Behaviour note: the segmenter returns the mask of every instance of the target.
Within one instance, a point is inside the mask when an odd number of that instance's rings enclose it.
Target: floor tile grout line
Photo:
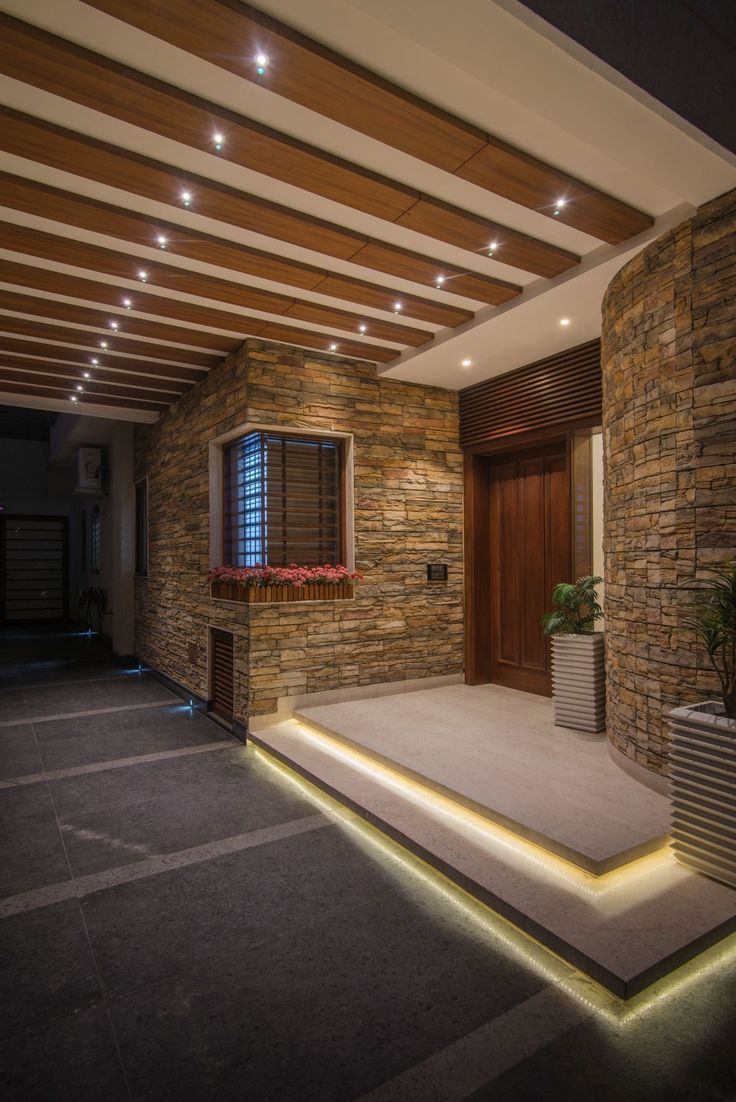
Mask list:
[[[239,853],[291,837],[338,825],[337,820],[326,813],[318,812],[261,828],[168,853],[154,855],[149,857],[78,877],[74,875],[53,799],[49,793],[71,879],[44,886],[0,899],[0,920],[74,899],[81,900],[93,894],[140,880],[147,880],[162,874],[188,868],[220,857]]]
[[[126,768],[224,749],[233,748],[234,741],[223,739],[213,742],[199,743],[177,749],[98,762],[80,766],[54,770],[45,770],[36,774],[28,774],[10,778],[0,781],[0,792],[12,789],[88,775],[119,768]]]
[[[171,701],[132,703],[104,708],[91,709],[65,713],[58,713],[50,715],[32,716],[0,721],[0,729],[7,727],[28,724],[50,722],[57,720],[72,719],[101,714],[110,714],[123,711],[130,711],[151,708],[171,707]],[[171,694],[172,700],[178,702],[180,706],[186,708],[179,698]]]

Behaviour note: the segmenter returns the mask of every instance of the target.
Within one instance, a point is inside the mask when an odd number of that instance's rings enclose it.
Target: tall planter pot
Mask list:
[[[606,723],[605,708],[605,664],[604,637],[600,631],[583,634],[556,635],[552,637],[552,677],[556,725],[588,732],[599,732],[605,730]]]
[[[731,886],[736,888],[736,719],[727,717],[722,702],[710,701],[698,705],[681,707],[670,712],[668,717],[671,729],[671,789],[673,850],[679,861]]]

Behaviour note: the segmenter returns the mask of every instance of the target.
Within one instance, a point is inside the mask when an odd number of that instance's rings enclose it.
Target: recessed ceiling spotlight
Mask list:
[[[332,353],[333,352],[337,351],[338,346],[336,343],[332,343],[329,345],[329,349]]]
[[[359,325],[359,332],[363,334],[367,333],[367,324],[363,323]]]
[[[123,304],[126,309],[131,309],[132,305],[132,300],[129,298],[124,298],[123,300]]]
[[[161,234],[157,236],[157,242],[160,248],[165,249],[168,243],[166,236]]]
[[[437,287],[441,287],[445,281],[445,277],[439,274],[436,278],[435,282]]]
[[[90,362],[94,365],[98,365],[99,361],[97,357],[92,357]]]
[[[108,348],[108,342],[103,340],[102,339],[99,343],[99,344],[101,348],[106,349]]]
[[[191,206],[192,200],[192,196],[191,192],[187,191],[182,191],[180,195],[181,200],[184,206],[187,207]]]
[[[394,313],[398,314],[401,310],[403,305],[401,301],[398,301],[394,302],[393,307]]]
[[[221,151],[224,145],[224,135],[218,132],[213,135],[213,140],[214,146],[216,151]]]
[[[76,402],[77,400],[77,396],[75,395],[70,395],[69,397],[71,401]]]
[[[559,322],[560,326],[567,327],[570,323],[570,319],[565,317],[566,318],[561,318]]]
[[[118,330],[119,328],[119,323],[115,320],[111,320],[109,323],[110,328],[114,330]]]
[[[564,198],[557,199],[555,204],[554,215],[559,215],[562,209],[566,204],[566,199]]]
[[[146,282],[148,277],[147,271],[143,270],[138,270],[138,277],[142,282]]]
[[[468,368],[472,365],[472,361],[469,359],[463,359],[461,362],[461,366],[464,368]]]
[[[492,255],[496,251],[498,247],[498,242],[493,240],[488,247],[489,255]]]
[[[265,74],[269,64],[269,56],[262,52],[257,54],[255,60],[257,68],[256,70],[259,75]]]
[[[83,374],[83,378],[89,380],[91,377],[90,373],[88,372],[84,372]]]
[[[83,392],[84,388],[81,384],[77,384],[76,386],[76,390],[79,392]]]

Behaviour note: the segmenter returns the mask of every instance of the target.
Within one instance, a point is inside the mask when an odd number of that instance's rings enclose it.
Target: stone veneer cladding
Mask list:
[[[674,706],[717,697],[718,683],[686,623],[696,581],[708,577],[708,570],[736,558],[736,191],[701,206],[694,218],[669,231],[627,264],[611,283],[604,300],[602,347],[605,471],[604,535],[609,739],[628,757],[656,772],[667,772],[668,736],[665,715]]]
[[[459,444],[456,393],[380,378],[371,364],[316,356],[296,349],[250,340],[153,424],[136,429],[136,478],[149,475],[150,576],[136,581],[137,652],[140,657],[202,697],[207,697],[207,631],[210,624],[235,632],[236,718],[275,711],[278,697],[350,686],[456,673],[462,671],[462,459]],[[354,601],[242,606],[212,599],[205,581],[209,563],[208,451],[210,440],[246,422],[353,433],[355,448],[355,566],[366,574]],[[429,562],[448,562],[449,582],[427,584],[425,566]]]

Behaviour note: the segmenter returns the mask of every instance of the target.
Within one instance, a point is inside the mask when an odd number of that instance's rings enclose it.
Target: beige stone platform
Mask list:
[[[582,868],[599,875],[664,846],[669,830],[669,801],[625,774],[609,757],[604,734],[589,734],[555,726],[552,700],[491,685],[474,686],[456,685],[403,695],[300,709],[294,716],[409,777],[436,790]]]
[[[608,756],[603,738],[554,728],[551,701],[490,686],[457,686],[303,709],[293,719],[259,727],[250,740],[327,791],[552,950],[620,996],[630,997],[736,929],[736,892],[680,866],[663,843],[668,823],[668,801],[621,772]]]

